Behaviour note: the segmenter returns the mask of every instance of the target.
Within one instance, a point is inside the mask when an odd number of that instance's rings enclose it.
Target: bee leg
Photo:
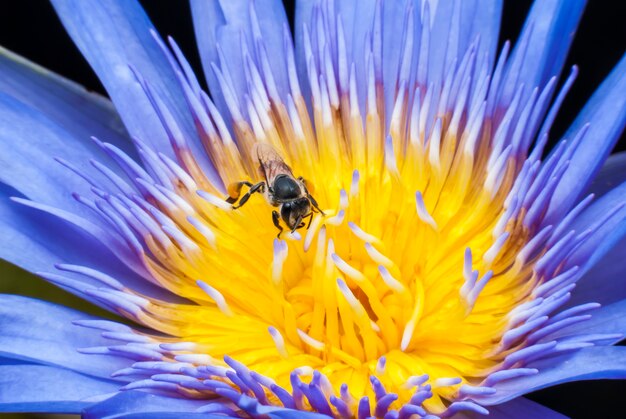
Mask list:
[[[314,208],[321,213],[322,216],[325,216],[325,213],[320,209],[318,204],[316,200],[314,199],[312,195],[310,195],[307,191],[307,197],[310,201]]]
[[[293,228],[292,227],[291,233],[294,233],[297,229],[301,227],[303,217],[301,216],[299,216],[296,221]]]
[[[305,189],[307,194],[310,193],[314,193],[314,185],[310,182],[307,181],[303,176],[299,176],[298,179],[301,182]]]
[[[312,191],[312,186],[313,185],[308,182],[301,176],[297,179],[303,183],[304,189],[306,193],[306,197],[309,199],[313,206],[316,211],[320,212],[324,217],[325,213],[319,208],[319,206],[317,202],[313,197],[309,191],[310,188]]]
[[[244,205],[250,197],[253,194],[259,191],[262,191],[262,189],[265,185],[265,182],[259,182],[251,187],[246,194],[243,195],[238,204],[239,205],[233,205],[233,209],[237,209]]]
[[[272,213],[272,219],[275,226],[279,229],[279,234],[278,232],[277,238],[280,239],[280,236],[283,231],[283,229],[279,222],[279,214],[278,212],[274,210]]]
[[[307,228],[307,230],[309,229],[312,222],[313,214],[313,212],[312,212],[308,214],[309,219],[308,224],[306,228]]]
[[[240,182],[236,182],[228,185],[228,192],[229,196],[225,199],[227,203],[233,204],[237,201],[240,195],[242,187],[245,185],[252,188],[253,184],[251,182],[245,181]]]

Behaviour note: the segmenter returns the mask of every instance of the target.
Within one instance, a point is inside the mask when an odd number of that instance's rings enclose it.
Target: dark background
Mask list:
[[[594,91],[620,59],[626,46],[626,2],[603,0],[594,0],[589,2],[569,55],[564,73],[574,64],[579,65],[579,75],[563,105],[552,130],[552,141],[558,140]],[[2,1],[0,17],[0,45],[84,85],[91,90],[105,93],[99,81],[66,34],[48,2],[44,0],[25,0],[21,1]],[[626,394],[626,381],[605,381],[571,383],[533,393],[530,398],[571,417],[590,418],[624,417],[622,403]],[[195,46],[194,34],[188,4],[182,0],[141,0],[142,4],[162,36],[173,35],[198,75],[202,72]],[[505,0],[500,39],[500,45],[507,39],[516,40],[531,4],[530,0]],[[52,300],[62,300],[67,304],[77,302],[66,297],[38,282],[38,286],[44,288]],[[289,18],[293,21],[293,5],[291,1],[285,1]],[[623,135],[615,150],[626,150],[626,141]],[[0,292],[14,292],[14,289],[0,288]],[[24,275],[14,268],[16,275]],[[3,266],[3,273],[9,270]]]

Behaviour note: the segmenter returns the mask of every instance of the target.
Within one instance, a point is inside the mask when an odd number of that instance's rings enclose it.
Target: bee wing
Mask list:
[[[285,163],[283,159],[273,146],[266,143],[255,143],[253,147],[253,155],[255,155],[259,163],[259,168],[261,173],[264,177],[269,187],[275,177],[280,174],[285,174],[293,177],[290,167]]]

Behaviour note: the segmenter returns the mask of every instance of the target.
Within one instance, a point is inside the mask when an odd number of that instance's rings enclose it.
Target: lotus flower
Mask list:
[[[554,149],[544,154],[552,122],[577,73],[574,67],[558,90],[558,79],[585,1],[536,1],[516,45],[496,52],[501,6],[500,1],[302,1],[297,4],[294,42],[280,1],[191,1],[195,28],[210,94],[204,92],[175,41],[161,39],[138,4],[130,0],[52,0],[64,26],[100,78],[112,101],[101,98],[4,50],[0,60],[1,257],[123,318],[123,322],[98,318],[43,301],[12,295],[0,295],[0,411],[80,412],[87,417],[356,417],[360,418],[463,417],[491,413],[491,417],[559,417],[557,413],[521,397],[537,389],[576,380],[626,377],[626,348],[615,346],[626,329],[626,295],[624,243],[626,228],[626,183],[619,183],[624,169],[623,155],[606,159],[626,123],[626,59],[622,59]]]

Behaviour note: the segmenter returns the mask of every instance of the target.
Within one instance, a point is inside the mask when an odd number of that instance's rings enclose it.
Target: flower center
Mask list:
[[[235,98],[226,66],[214,67],[231,118],[228,125],[208,95],[195,93],[185,75],[181,80],[212,170],[203,170],[174,122],[146,82],[141,81],[172,142],[177,162],[138,144],[147,172],[105,145],[127,172],[140,194],[105,196],[112,209],[110,217],[131,249],[140,255],[143,276],[190,302],[177,304],[145,298],[130,290],[111,296],[122,313],[168,336],[148,338],[157,344],[161,363],[146,366],[164,373],[131,384],[131,388],[155,384],[194,397],[224,397],[240,402],[241,393],[264,403],[345,416],[381,417],[395,409],[404,415],[433,413],[451,415],[462,409],[485,413],[484,408],[468,400],[474,394],[493,394],[495,381],[537,372],[524,366],[535,357],[566,348],[540,341],[549,313],[565,301],[576,273],[559,265],[585,235],[563,234],[567,221],[553,234],[544,219],[557,180],[567,166],[567,150],[558,147],[544,165],[539,160],[546,136],[544,127],[529,159],[527,155],[555,84],[537,90],[522,104],[523,85],[515,93],[499,85],[507,48],[490,81],[488,60],[476,56],[475,43],[438,83],[426,84],[421,70],[416,79],[404,77],[383,89],[381,62],[369,57],[358,82],[354,63],[348,70],[344,47],[339,40],[336,81],[330,57],[312,58],[310,45],[306,50],[311,96],[308,108],[298,86],[293,51],[287,53],[291,93],[282,98],[276,92],[265,49],[258,49],[261,70],[243,50],[248,94]],[[294,217],[298,198],[322,211]],[[260,143],[272,148],[272,159],[254,153]],[[292,179],[278,188],[275,182],[279,174]],[[395,98],[391,110],[384,98],[388,92]],[[315,67],[326,60],[323,73]],[[119,217],[129,225],[116,225]]]
[[[207,354],[218,364],[224,356],[230,356],[282,386],[290,387],[294,370],[306,375],[317,369],[327,377],[335,391],[344,383],[356,397],[376,394],[368,383],[373,375],[405,403],[415,394],[416,376],[430,376],[433,396],[423,404],[431,411],[444,411],[443,399],[452,399],[462,382],[477,385],[501,359],[506,348],[500,343],[512,308],[528,297],[530,268],[518,254],[529,234],[522,224],[523,214],[505,214],[505,201],[519,167],[506,150],[488,165],[492,146],[474,147],[476,136],[486,127],[474,127],[474,134],[458,135],[450,115],[436,120],[432,127],[416,127],[406,133],[393,131],[384,142],[374,113],[367,116],[367,130],[337,131],[343,120],[337,112],[325,123],[317,141],[288,132],[265,139],[297,176],[302,176],[325,215],[314,213],[310,224],[291,233],[283,222],[281,240],[272,219],[269,198],[253,193],[241,208],[233,209],[218,192],[196,192],[195,186],[179,182],[176,193],[185,202],[168,213],[185,235],[167,232],[167,237],[148,237],[147,262],[158,282],[200,305],[155,310],[151,324],[163,315],[169,319],[165,331],[195,344],[193,352]],[[230,164],[217,164],[224,183],[272,181],[263,177],[263,164],[252,154],[253,145],[227,146],[211,152]],[[359,127],[361,115],[351,117],[352,127]]]

